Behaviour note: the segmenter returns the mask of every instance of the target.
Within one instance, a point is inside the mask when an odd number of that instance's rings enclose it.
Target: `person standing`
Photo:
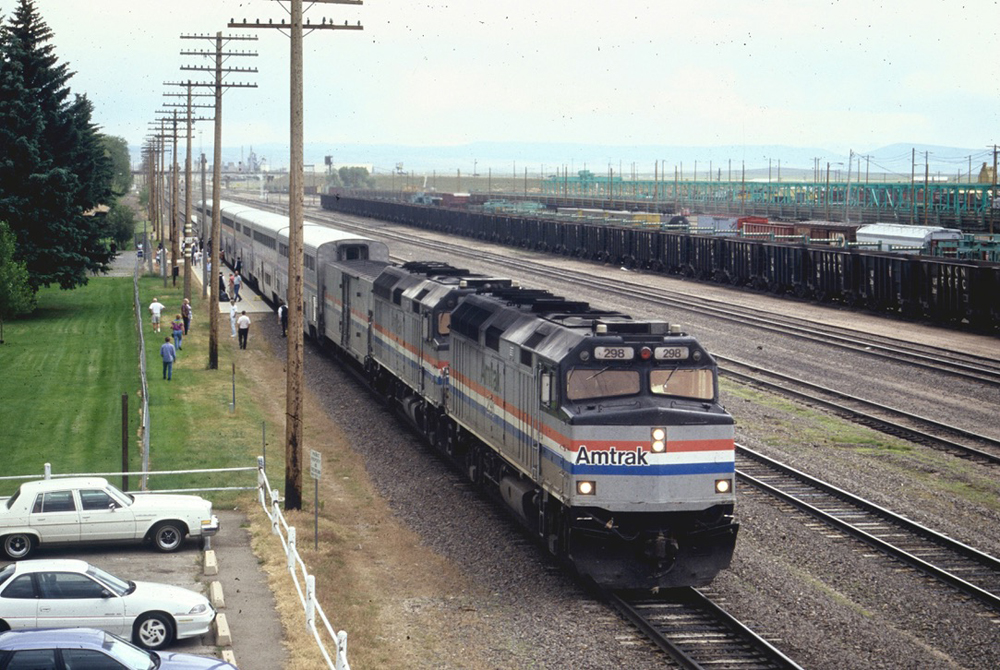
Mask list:
[[[282,331],[282,337],[286,337],[288,318],[288,308],[282,300],[279,304],[277,312]]]
[[[235,300],[234,276],[231,272],[228,277],[228,294],[231,300]]]
[[[236,301],[241,301],[242,299],[240,295],[240,292],[242,284],[242,280],[240,274],[237,272],[234,276],[233,282],[234,288],[234,296]]]
[[[237,258],[234,270],[237,276],[241,273],[242,267],[242,258],[241,256]]]
[[[184,326],[181,314],[177,314],[171,324],[171,330],[174,341],[174,345],[177,351],[182,350],[182,338],[184,334]]]
[[[229,316],[230,316],[231,330],[231,337],[236,337],[237,333],[237,324],[238,312],[235,300],[231,300],[231,304]]]
[[[226,283],[222,272],[220,270],[218,279],[219,283],[219,299],[221,303],[230,299],[227,294]]]
[[[247,345],[249,328],[251,323],[250,319],[247,315],[245,310],[243,310],[237,322],[239,339],[239,349],[246,349]]]
[[[161,313],[165,306],[159,302],[158,298],[154,298],[153,302],[149,305],[149,310],[151,314],[151,321],[154,332],[160,332]]]
[[[172,377],[172,368],[173,364],[176,359],[176,351],[168,336],[160,349],[161,357],[163,361],[163,378],[170,381]]]
[[[186,336],[189,332],[192,315],[192,310],[189,299],[185,298],[182,303],[181,310],[181,314],[183,319],[184,333]]]

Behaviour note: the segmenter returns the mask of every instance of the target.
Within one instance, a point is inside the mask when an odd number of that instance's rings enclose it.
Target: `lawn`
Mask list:
[[[108,471],[120,469],[122,441],[122,394],[128,394],[130,452],[136,456],[140,380],[137,362],[137,336],[132,305],[132,279],[98,277],[82,288],[72,291],[45,288],[38,294],[38,309],[30,316],[4,324],[5,343],[0,346],[0,451],[5,475],[42,473],[44,464],[50,461],[54,472]],[[5,496],[12,487],[0,485]]]
[[[132,278],[97,277],[77,290],[43,289],[39,294],[38,309],[29,317],[5,323],[5,344],[0,345],[0,475],[41,475],[47,461],[56,473],[121,471],[122,394],[128,394],[130,468],[141,469],[140,438],[141,389]],[[283,426],[268,425],[251,399],[247,380],[238,366],[235,375],[237,404],[232,409],[234,355],[238,351],[226,333],[219,341],[219,370],[207,370],[208,315],[202,303],[197,282],[193,291],[194,320],[169,382],[163,380],[159,347],[169,332],[169,321],[181,310],[182,282],[164,289],[162,279],[150,276],[139,279],[143,330],[146,340],[150,414],[150,470],[170,470],[254,466],[264,434],[273,446],[283,443]],[[149,480],[149,489],[213,486],[252,486],[257,482],[253,473],[155,476]],[[147,308],[155,296],[166,306],[161,334],[153,333]],[[278,445],[268,453],[268,471],[280,474],[284,462]],[[235,494],[205,494],[218,504],[235,501]],[[0,496],[10,494],[17,484],[0,481]],[[130,488],[139,486],[133,477]],[[221,322],[228,332],[228,319]]]

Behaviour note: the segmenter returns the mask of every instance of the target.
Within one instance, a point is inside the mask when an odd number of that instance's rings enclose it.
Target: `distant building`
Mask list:
[[[978,178],[978,183],[985,184],[993,184],[995,177],[993,168],[988,166],[986,162],[983,162]]]

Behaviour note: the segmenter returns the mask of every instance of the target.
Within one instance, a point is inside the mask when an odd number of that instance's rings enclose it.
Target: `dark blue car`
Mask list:
[[[232,665],[216,658],[179,653],[155,652],[144,650],[110,633],[93,629],[77,628],[37,630],[11,631],[0,633],[0,670],[238,670]]]

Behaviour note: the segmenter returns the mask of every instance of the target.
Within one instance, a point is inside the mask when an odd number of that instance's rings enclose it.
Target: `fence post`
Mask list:
[[[305,614],[307,629],[311,632],[315,630],[315,576],[310,574],[306,576],[306,595]]]
[[[51,463],[44,463],[44,479],[48,480],[51,479],[52,472]]]
[[[338,632],[336,637],[337,641],[337,649],[335,661],[335,666],[336,670],[351,670],[347,658],[347,632],[342,630]]]
[[[295,563],[295,559],[297,555],[296,538],[296,529],[293,525],[288,528],[288,534],[287,539],[288,543],[287,562],[287,568],[294,578]]]
[[[278,492],[275,488],[272,493],[272,533],[280,536],[279,525],[279,521],[280,509],[278,501]]]

